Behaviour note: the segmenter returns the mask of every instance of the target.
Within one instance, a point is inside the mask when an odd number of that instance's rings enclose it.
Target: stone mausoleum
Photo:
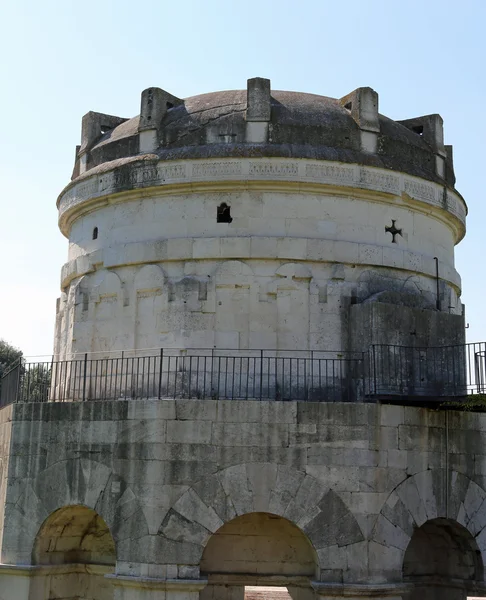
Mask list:
[[[47,362],[16,364],[2,379],[0,421],[0,600],[243,600],[247,586],[284,587],[293,600],[380,598],[388,600],[465,600],[469,595],[486,596],[486,414],[462,411],[460,401],[470,391],[483,391],[484,347],[466,346],[460,278],[454,267],[454,247],[465,234],[466,204],[456,189],[451,146],[444,145],[442,118],[435,114],[395,122],[379,113],[377,92],[361,87],[339,100],[301,92],[271,91],[270,80],[249,79],[246,90],[218,92],[182,99],[156,87],[142,92],[140,115],[130,119],[92,112],[84,116],[72,179],[58,198],[59,227],[69,241],[68,261],[62,269],[53,356]]]

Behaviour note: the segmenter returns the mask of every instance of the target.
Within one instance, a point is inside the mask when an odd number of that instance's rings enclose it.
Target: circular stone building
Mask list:
[[[62,271],[62,295],[58,305],[55,356],[62,359],[83,353],[165,348],[266,349],[276,351],[364,351],[372,344],[435,346],[462,342],[464,336],[459,276],[454,268],[454,247],[465,233],[466,204],[455,189],[451,146],[444,146],[441,116],[431,115],[394,122],[378,112],[378,95],[370,88],[360,88],[339,100],[301,92],[271,91],[269,79],[249,79],[247,90],[217,92],[181,99],[154,87],[142,92],[140,116],[128,119],[92,112],[83,117],[81,146],[77,147],[73,179],[58,198],[60,229],[69,240],[69,259]]]
[[[486,414],[463,411],[447,401],[471,389],[484,392],[485,347],[465,347],[459,276],[454,269],[454,245],[463,237],[466,206],[454,187],[451,148],[443,146],[442,121],[438,114],[397,122],[379,114],[377,93],[364,87],[339,100],[295,92],[271,92],[269,80],[251,79],[246,90],[212,93],[183,100],[155,87],[142,92],[141,116],[129,120],[91,112],[84,117],[73,177],[59,199],[60,228],[70,241],[69,261],[63,269],[54,358],[49,363],[17,364],[1,378],[0,400],[0,600],[244,600],[249,587],[261,586],[245,600],[268,595],[267,587],[285,587],[292,600],[465,600],[472,595],[486,597]],[[274,591],[267,600],[286,597]]]

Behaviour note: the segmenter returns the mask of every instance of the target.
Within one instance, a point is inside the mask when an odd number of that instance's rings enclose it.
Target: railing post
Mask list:
[[[160,353],[160,363],[159,374],[158,393],[158,399],[162,398],[161,397],[162,374],[163,372],[163,358],[164,352],[163,348],[161,348]]]
[[[51,364],[49,378],[49,383],[48,388],[46,391],[45,398],[48,402],[50,398],[50,394],[52,386],[53,377],[54,373],[54,366],[53,368],[54,362],[54,355],[55,354],[51,355]]]
[[[455,351],[456,347],[453,346],[451,349],[452,351],[452,367],[453,387],[453,391],[455,397],[457,394],[457,377],[456,368]]]
[[[373,391],[376,396],[377,394],[377,383],[376,362],[376,346],[372,344],[372,352],[373,372]]]
[[[85,353],[83,372],[83,401],[85,401],[86,397],[86,386],[87,368],[87,361],[88,355],[89,354]]]
[[[214,346],[211,350],[211,394],[213,398],[215,396],[214,383]]]
[[[264,349],[260,350],[260,394],[259,398],[261,401],[262,397],[263,375],[263,350]]]
[[[304,400],[307,401],[308,399],[308,392],[307,373],[307,357],[304,356]]]
[[[21,392],[21,384],[22,364],[22,359],[21,359],[17,368],[18,372],[15,398],[14,402],[18,403],[18,402],[22,401],[20,400]]]
[[[310,391],[311,398],[314,390],[314,352],[315,351],[311,350],[311,372]]]
[[[364,401],[366,393],[366,353],[364,350],[362,353],[361,365],[362,381],[362,401]]]

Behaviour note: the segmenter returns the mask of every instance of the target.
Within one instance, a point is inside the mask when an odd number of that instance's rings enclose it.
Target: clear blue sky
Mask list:
[[[51,353],[60,268],[67,258],[67,242],[57,229],[56,198],[70,177],[83,114],[91,110],[128,117],[138,114],[141,90],[156,85],[182,97],[223,89],[244,89],[248,77],[270,77],[274,89],[299,90],[338,98],[360,86],[371,86],[380,94],[380,111],[395,120],[439,112],[444,119],[446,143],[453,144],[457,186],[469,205],[468,235],[457,248],[456,265],[462,276],[470,340],[486,340],[485,300],[486,220],[483,171],[486,167],[486,42],[486,2],[482,0],[351,0],[342,1],[314,0],[187,0],[183,2],[147,0],[140,2],[93,0],[75,1],[0,0],[0,73],[1,77],[0,110],[1,252],[0,335],[30,355]]]

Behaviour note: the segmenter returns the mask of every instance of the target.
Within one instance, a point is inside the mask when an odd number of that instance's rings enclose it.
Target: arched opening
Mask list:
[[[103,577],[109,573],[113,573],[116,560],[115,543],[106,523],[95,511],[84,506],[74,505],[61,508],[50,515],[41,526],[34,543],[32,558],[32,563],[39,566],[33,581],[39,599],[58,598],[81,598],[88,600],[113,600],[113,590],[110,582]]]
[[[240,516],[227,523],[212,535],[204,550],[200,566],[201,575],[208,578],[209,585],[201,593],[201,600],[243,600],[246,595],[246,600],[285,600],[289,593],[293,600],[307,600],[314,595],[309,583],[315,577],[317,561],[315,552],[307,537],[296,525],[284,518],[268,513],[257,512]]]
[[[427,522],[415,531],[407,548],[404,559],[403,568],[403,580],[415,584],[408,600],[465,600],[469,596],[475,596],[476,585],[484,581],[484,568],[481,554],[475,539],[466,528],[454,521],[443,518],[439,518]]]

